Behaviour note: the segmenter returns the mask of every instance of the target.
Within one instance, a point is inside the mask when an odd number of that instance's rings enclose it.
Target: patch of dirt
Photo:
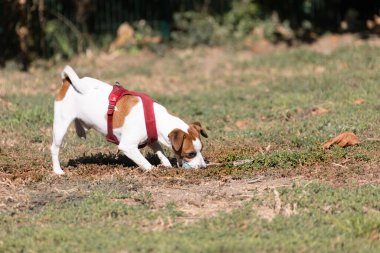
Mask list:
[[[191,170],[158,168],[148,173],[143,172],[137,169],[126,169],[121,166],[103,166],[86,164],[76,167],[65,168],[66,176],[57,176],[45,169],[37,169],[33,172],[27,171],[9,174],[12,178],[4,178],[0,180],[0,211],[14,212],[26,210],[37,212],[47,204],[60,204],[80,201],[94,191],[100,191],[108,194],[115,193],[124,195],[128,193],[129,195],[119,200],[128,205],[145,203],[155,209],[163,209],[174,202],[176,209],[183,212],[179,222],[190,223],[202,218],[214,216],[219,212],[228,212],[240,207],[255,196],[267,190],[291,185],[295,180],[299,182],[300,178],[281,178],[270,176],[262,176],[251,178],[236,179],[231,176],[223,176],[223,169],[213,168],[221,174],[204,176],[211,171],[203,170]],[[146,200],[137,197],[146,192],[150,192],[151,200]],[[260,206],[257,214],[267,217],[262,211],[264,207]]]
[[[178,168],[167,168],[159,167],[150,172],[145,173],[135,167],[133,163],[124,156],[103,152],[98,149],[86,155],[70,154],[67,159],[68,163],[63,163],[65,175],[61,177],[54,175],[51,169],[50,158],[41,156],[37,160],[35,156],[36,149],[44,143],[31,143],[21,156],[17,147],[13,145],[2,145],[0,156],[0,210],[8,210],[12,211],[30,209],[37,210],[48,203],[63,203],[73,201],[78,201],[85,196],[95,190],[106,192],[116,191],[121,192],[135,192],[134,196],[142,192],[152,192],[152,207],[160,209],[174,202],[178,209],[184,212],[183,222],[190,222],[203,217],[213,216],[220,211],[230,211],[243,205],[255,195],[260,193],[267,189],[290,185],[296,180],[316,180],[329,183],[334,186],[355,186],[365,184],[380,184],[380,170],[379,161],[358,160],[351,158],[323,162],[308,166],[300,166],[288,168],[261,168],[253,170],[236,169],[232,161],[236,161],[236,157],[258,153],[272,152],[278,148],[274,145],[260,146],[249,140],[233,140],[235,141],[209,142],[204,152],[209,161],[217,164],[204,170],[186,170]],[[273,215],[292,213],[295,207],[285,207],[279,212],[269,205],[256,206],[258,214],[270,220]],[[148,159],[153,163],[158,163],[157,158],[149,155]],[[126,198],[126,205],[137,201],[133,198]]]
[[[352,186],[366,184],[380,184],[380,167],[377,161],[370,162],[366,161],[343,160],[305,167],[268,169],[264,168],[246,172],[223,165],[211,167],[205,170],[186,170],[175,168],[157,168],[150,172],[146,173],[128,164],[128,160],[121,157],[96,153],[76,160],[69,166],[64,168],[66,174],[60,177],[53,174],[48,164],[46,167],[32,167],[28,169],[14,169],[8,172],[2,172],[5,176],[0,181],[0,211],[14,212],[26,210],[37,212],[47,204],[52,203],[60,204],[79,201],[94,191],[123,194],[123,197],[114,201],[121,201],[128,205],[147,204],[152,208],[160,210],[172,204],[184,214],[175,221],[186,224],[191,223],[203,218],[214,216],[220,212],[229,212],[244,205],[254,198],[260,197],[266,201],[253,202],[253,211],[263,218],[270,221],[277,215],[289,216],[297,213],[297,206],[287,204],[283,205],[276,194],[277,188],[282,187],[288,187],[294,184],[303,184],[311,179],[326,182],[334,186]],[[242,154],[246,152],[260,152],[260,148],[248,144],[243,146],[246,150],[236,146],[236,154]],[[208,151],[210,155],[218,157],[226,151],[211,144],[214,149]],[[147,224],[148,228],[154,227],[171,226],[166,222],[160,222],[158,219],[157,224]],[[150,199],[146,200],[138,196],[146,192],[150,193]],[[232,154],[234,146],[231,144],[228,154]]]
[[[278,176],[291,177],[300,176],[302,175],[305,180],[317,180],[320,182],[326,183],[335,187],[355,187],[368,184],[380,184],[380,166],[379,161],[357,161],[349,159],[333,162],[328,162],[321,164],[317,164],[310,166],[301,166],[294,168],[284,168],[272,172]]]
[[[28,203],[29,199],[28,195],[27,190],[23,185],[17,184],[11,180],[7,178],[0,178],[0,211],[10,211],[24,207]]]
[[[228,179],[224,181],[213,180],[201,182],[197,184],[177,185],[158,184],[146,185],[142,188],[152,193],[154,208],[162,208],[171,203],[175,203],[178,209],[184,213],[183,219],[187,222],[190,222],[202,218],[216,215],[219,211],[227,212],[240,207],[246,202],[252,199],[255,195],[259,194],[264,190],[291,185],[295,178],[264,178],[260,181],[251,183],[252,179],[246,179],[236,180]]]

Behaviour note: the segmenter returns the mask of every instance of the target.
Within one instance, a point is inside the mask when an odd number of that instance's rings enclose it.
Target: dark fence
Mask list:
[[[121,23],[126,21],[132,23],[141,20],[145,20],[154,28],[162,31],[164,36],[168,36],[168,28],[171,27],[173,20],[173,13],[178,12],[191,10],[200,11],[205,11],[213,15],[221,14],[227,11],[230,7],[231,0],[85,0],[79,1],[49,0],[45,0],[45,8],[48,13],[59,13],[68,19],[83,30],[96,34],[115,33],[116,29]]]

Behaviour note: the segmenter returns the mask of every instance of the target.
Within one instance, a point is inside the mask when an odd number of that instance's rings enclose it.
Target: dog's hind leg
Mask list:
[[[85,139],[86,139],[86,133],[88,130],[88,128],[86,127],[84,127],[84,123],[80,120],[79,119],[75,119],[75,126],[76,132],[78,136],[79,137]]]
[[[64,174],[63,170],[61,168],[59,160],[59,151],[64,137],[70,124],[74,119],[74,117],[70,117],[69,115],[64,115],[60,109],[60,105],[55,105],[54,121],[53,126],[53,141],[51,147],[52,160],[53,164],[53,169],[54,173],[59,174]]]
[[[164,165],[166,167],[172,167],[171,163],[165,155],[163,150],[160,144],[157,141],[150,144],[149,145],[149,146],[155,153],[159,158],[163,166]]]

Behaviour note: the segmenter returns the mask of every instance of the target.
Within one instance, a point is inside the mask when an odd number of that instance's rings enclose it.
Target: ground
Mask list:
[[[224,48],[202,48],[168,51],[163,57],[144,51],[136,52],[88,53],[70,61],[53,64],[41,61],[27,73],[20,73],[10,65],[0,72],[0,252],[195,252],[249,252],[254,251],[285,252],[378,252],[380,248],[380,162],[379,155],[380,66],[378,42],[343,39],[342,45],[335,44],[338,39],[330,40],[325,38],[325,42],[293,49],[276,48],[262,52]],[[74,127],[70,128],[61,151],[61,162],[66,175],[58,177],[52,173],[49,147],[51,142],[53,98],[60,85],[59,74],[66,63],[72,65],[81,76],[87,75],[112,83],[118,81],[129,89],[149,93],[170,111],[188,122],[199,121],[206,127],[210,137],[204,140],[204,155],[211,166],[203,170],[190,170],[158,167],[145,174],[99,134],[91,131],[86,141],[76,138]],[[344,131],[354,132],[361,141],[359,145],[345,148],[335,147],[325,151],[322,147],[324,142]],[[151,162],[157,164],[158,159],[146,150],[142,150]]]

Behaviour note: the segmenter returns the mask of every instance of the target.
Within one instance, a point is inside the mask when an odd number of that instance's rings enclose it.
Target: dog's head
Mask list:
[[[184,165],[184,168],[205,168],[206,164],[202,155],[201,152],[203,148],[203,145],[200,139],[200,135],[201,135],[207,138],[208,136],[205,130],[204,130],[199,122],[195,122],[191,124],[190,123],[187,133],[179,129],[173,129],[168,136],[171,142],[173,150],[177,159],[179,166]]]

